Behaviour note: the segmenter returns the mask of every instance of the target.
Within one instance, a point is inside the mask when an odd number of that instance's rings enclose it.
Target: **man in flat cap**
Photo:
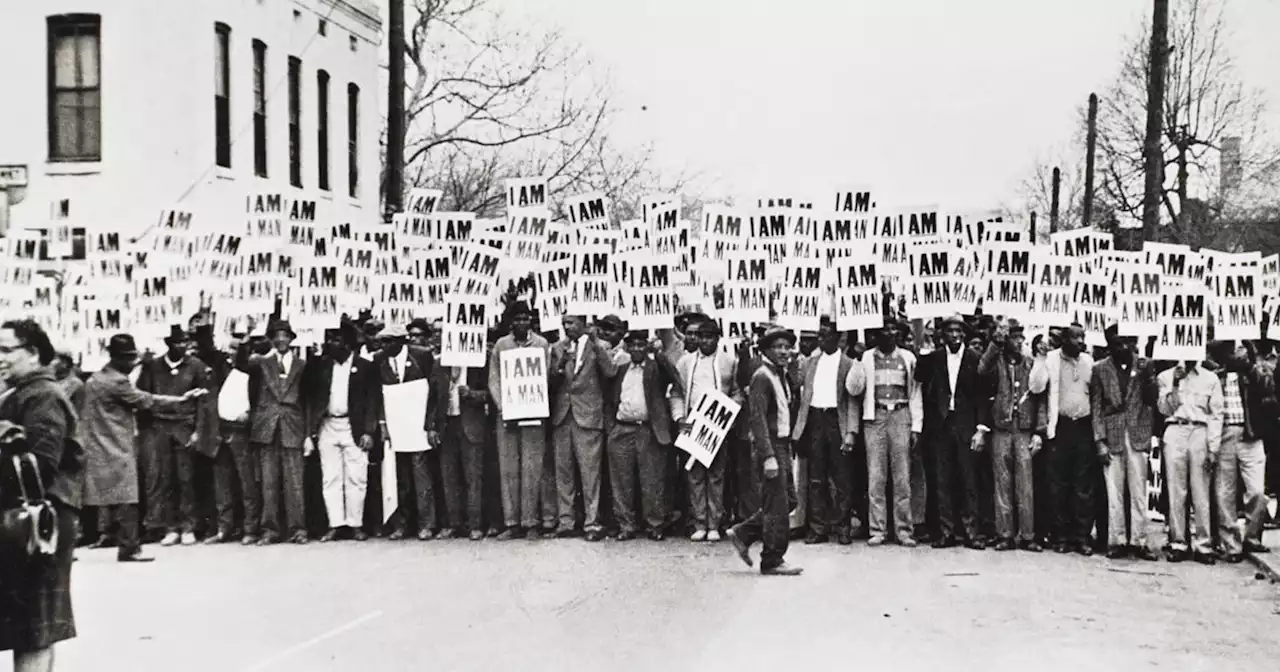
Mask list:
[[[519,348],[540,348],[549,353],[550,347],[546,339],[532,331],[533,315],[527,303],[517,300],[508,310],[509,334],[498,339],[489,356],[488,391],[496,416],[500,490],[504,528],[498,536],[499,541],[526,537],[536,539],[543,533],[554,534],[558,505],[551,455],[547,453],[545,423],[534,421],[503,422],[502,417],[503,382],[501,368],[501,353]]]
[[[84,505],[99,507],[103,515],[99,522],[103,537],[99,540],[104,546],[112,521],[117,522],[118,560],[122,562],[144,562],[152,559],[141,554],[141,534],[137,507],[138,499],[137,412],[162,409],[172,411],[191,406],[208,391],[202,387],[190,388],[180,395],[158,395],[139,390],[128,380],[128,373],[136,367],[139,354],[134,338],[127,334],[118,334],[111,337],[107,347],[109,362],[102,370],[92,375],[86,385],[84,409],[80,419],[80,435],[85,451],[85,488]]]
[[[794,357],[796,338],[790,331],[776,328],[768,331],[759,339],[758,346],[762,354],[762,364],[752,376],[748,404],[750,418],[754,464],[761,472],[761,507],[748,519],[731,528],[727,534],[743,563],[753,565],[748,549],[757,541],[763,541],[760,570],[763,575],[799,575],[802,569],[785,564],[784,557],[789,543],[790,515],[796,498],[791,476],[791,392],[785,378],[787,369]]]
[[[148,530],[162,530],[166,533],[160,545],[170,546],[180,542],[184,545],[195,544],[196,508],[194,454],[198,449],[201,440],[199,429],[205,426],[206,404],[191,404],[150,409],[142,415],[142,456],[147,507],[144,528]],[[137,387],[141,392],[178,397],[193,389],[207,389],[211,372],[203,362],[188,355],[189,337],[182,325],[173,325],[168,336],[164,340],[167,350],[163,356],[154,358],[143,364]],[[175,512],[173,505],[175,499],[180,504]]]
[[[261,457],[263,504],[261,545],[277,544],[287,532],[292,543],[303,544],[309,541],[305,526],[303,486],[303,444],[306,437],[302,378],[304,363],[291,347],[297,336],[287,321],[273,320],[267,324],[266,333],[272,349],[265,355],[251,354],[247,345],[242,345],[237,354],[237,368],[247,373],[250,379],[250,394],[255,403],[251,411],[250,440]],[[286,519],[281,521],[281,499]]]
[[[452,530],[447,521],[441,529],[441,520],[436,511],[434,490],[427,453],[439,443],[438,428],[437,397],[428,392],[435,375],[435,360],[427,350],[408,344],[407,330],[402,325],[388,325],[376,336],[381,347],[374,358],[382,389],[382,418],[380,432],[384,445],[390,448],[383,460],[394,460],[398,505],[390,521],[392,531],[388,538],[396,541],[409,534],[409,521],[416,518],[418,539],[425,541],[434,539],[439,529]],[[386,421],[386,407],[390,404],[418,403],[417,397],[398,393],[410,384],[429,386],[425,404],[420,408],[409,409],[408,413],[415,417],[423,417],[422,431],[406,436],[391,436]],[[384,519],[391,512],[383,511]]]

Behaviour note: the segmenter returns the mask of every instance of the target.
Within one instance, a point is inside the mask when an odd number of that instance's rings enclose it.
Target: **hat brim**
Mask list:
[[[759,339],[758,347],[763,351],[772,347],[780,340],[786,340],[791,347],[797,344],[797,337],[792,333],[788,331],[786,332],[779,332],[766,334]]]
[[[297,334],[290,328],[277,328],[268,331],[265,336],[269,338],[274,338],[278,333],[286,333],[290,339],[297,339]]]

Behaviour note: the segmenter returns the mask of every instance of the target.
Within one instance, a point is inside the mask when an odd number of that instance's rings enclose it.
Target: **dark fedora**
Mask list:
[[[179,325],[171,325],[170,332],[168,336],[163,339],[166,345],[171,346],[176,344],[189,342],[190,338],[185,329]]]
[[[515,301],[507,308],[508,317],[513,318],[517,316],[531,316],[532,312],[528,303],[524,301]]]
[[[786,340],[790,345],[794,346],[797,341],[796,335],[792,331],[779,327],[774,326],[766,331],[759,339],[757,345],[759,349],[763,351],[771,348],[780,340]]]
[[[698,336],[719,337],[723,334],[721,328],[717,321],[709,318],[707,318],[699,323],[697,330]]]
[[[295,339],[298,337],[291,327],[289,321],[278,319],[270,321],[267,327],[266,334],[267,338],[274,338],[275,334],[282,331],[286,333],[290,339]]]
[[[109,356],[114,358],[137,357],[139,353],[135,340],[130,334],[116,334],[111,337],[107,346],[107,352]]]
[[[595,325],[600,328],[608,329],[612,331],[619,331],[627,329],[628,324],[615,314],[609,314],[596,321]]]
[[[630,330],[625,337],[625,342],[629,344],[637,342],[647,344],[649,340],[649,332],[646,330]]]

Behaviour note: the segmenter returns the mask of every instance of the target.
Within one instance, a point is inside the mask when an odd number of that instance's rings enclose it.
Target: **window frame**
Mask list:
[[[302,154],[303,150],[302,133],[302,60],[295,56],[289,56],[287,63],[287,89],[289,164],[289,177],[291,185],[298,188],[303,187],[302,172]]]
[[[252,42],[253,56],[253,98],[254,172],[256,176],[263,178],[269,177],[268,127],[267,129],[268,112],[266,89],[268,46],[261,40],[255,38]]]
[[[347,84],[347,156],[348,196],[352,198],[358,198],[360,184],[359,165],[359,125],[360,107],[359,102],[360,88],[354,81]]]
[[[317,176],[318,188],[323,191],[331,191],[330,178],[329,136],[330,132],[329,120],[330,97],[329,93],[331,77],[325,69],[319,69],[316,76],[317,120]]]
[[[233,163],[231,132],[231,98],[232,90],[231,73],[232,29],[226,23],[215,22],[215,84],[214,88],[215,144],[215,162],[218,167],[231,168]],[[222,85],[222,91],[220,96],[218,84],[220,78]]]
[[[46,96],[47,110],[47,158],[49,163],[75,163],[98,162],[102,160],[102,26],[100,14],[72,13],[46,16],[47,88]],[[93,36],[95,53],[95,86],[84,86],[80,50],[74,44],[76,86],[60,87],[57,82],[57,43],[59,39],[74,39],[83,36]],[[77,104],[74,111],[76,126],[76,146],[72,154],[63,155],[59,149],[61,137],[59,131],[59,94],[75,94]],[[86,147],[84,130],[90,124],[96,126],[96,147]],[[97,101],[90,118],[82,101],[85,94],[96,94]]]

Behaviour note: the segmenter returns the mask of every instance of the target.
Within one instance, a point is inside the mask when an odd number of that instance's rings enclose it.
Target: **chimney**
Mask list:
[[[1243,180],[1243,171],[1241,153],[1241,137],[1224,137],[1221,144],[1220,159],[1220,197],[1226,198],[1239,189]]]

